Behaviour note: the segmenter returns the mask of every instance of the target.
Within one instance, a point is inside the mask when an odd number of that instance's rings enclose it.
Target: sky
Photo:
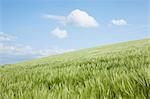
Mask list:
[[[88,48],[114,43],[141,39],[150,37],[150,0],[0,0],[0,64],[7,64],[19,62],[44,57],[51,55],[63,53],[65,52]]]

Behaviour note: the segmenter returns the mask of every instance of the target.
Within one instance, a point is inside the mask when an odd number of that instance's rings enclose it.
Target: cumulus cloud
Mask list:
[[[55,19],[56,20],[66,22],[64,23],[71,25],[69,24],[74,24],[81,27],[97,27],[98,25],[98,23],[93,16],[89,15],[87,12],[77,9],[73,10],[68,16],[63,16],[49,15],[44,15],[44,18],[51,19]]]
[[[122,19],[113,19],[111,22],[112,24],[120,26],[127,25],[128,24],[126,20]]]
[[[98,25],[98,24],[95,19],[94,17],[90,16],[87,12],[77,9],[73,11],[67,16],[67,19],[68,23],[72,23],[78,25],[82,27],[97,27]]]
[[[63,30],[58,27],[56,28],[49,33],[61,39],[69,37],[68,36],[68,34],[66,30]]]
[[[10,41],[16,39],[16,37],[2,32],[0,32],[0,41]]]

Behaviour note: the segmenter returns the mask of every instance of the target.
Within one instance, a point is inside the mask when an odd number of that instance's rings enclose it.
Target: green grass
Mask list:
[[[30,61],[0,67],[0,99],[115,99],[150,99],[150,39],[145,39],[141,40],[133,41],[128,42],[99,47],[82,50],[48,57]]]

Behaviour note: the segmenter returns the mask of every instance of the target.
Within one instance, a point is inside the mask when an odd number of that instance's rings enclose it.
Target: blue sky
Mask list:
[[[11,0],[1,0],[0,14],[0,64],[13,63],[32,59],[46,56],[59,53],[86,48],[98,46],[113,43],[119,42],[139,39],[148,38],[149,34],[149,19],[150,15],[148,11],[149,11],[150,7],[149,0],[71,0]]]

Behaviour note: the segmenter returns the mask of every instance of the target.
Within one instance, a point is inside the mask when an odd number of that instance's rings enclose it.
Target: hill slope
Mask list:
[[[111,99],[115,97],[131,98],[140,98],[138,99],[150,98],[150,39],[143,39],[145,40],[140,40],[121,43],[105,46],[87,49],[63,54],[34,60],[28,62],[24,62],[7,66],[0,67],[0,99],[9,99],[13,98],[22,99],[52,99],[52,98],[56,99],[60,98],[65,99],[75,99],[80,98],[85,99],[98,98],[102,98],[100,99],[106,98]]]

